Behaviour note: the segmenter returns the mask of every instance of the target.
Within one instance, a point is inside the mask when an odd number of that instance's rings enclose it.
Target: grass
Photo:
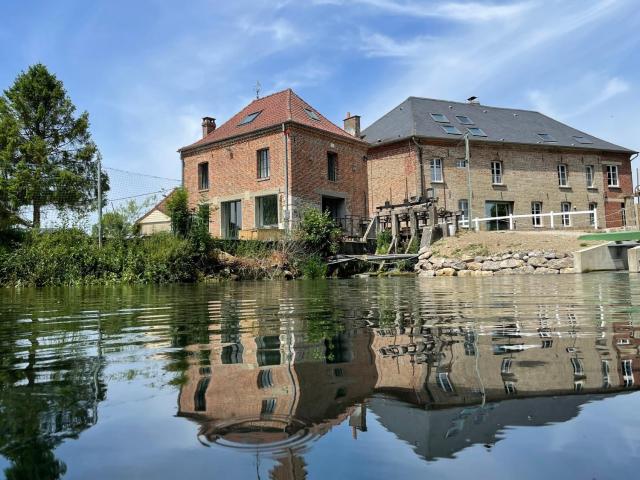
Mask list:
[[[589,234],[583,235],[578,238],[579,240],[598,241],[627,241],[640,240],[640,231],[627,231],[625,232],[617,232],[605,233]]]

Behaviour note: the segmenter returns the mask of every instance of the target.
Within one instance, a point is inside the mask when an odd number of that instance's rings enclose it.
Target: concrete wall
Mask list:
[[[574,268],[576,272],[581,273],[593,271],[624,270],[629,267],[627,259],[626,247],[611,247],[611,245],[615,245],[614,241],[609,243],[583,249],[574,253]]]

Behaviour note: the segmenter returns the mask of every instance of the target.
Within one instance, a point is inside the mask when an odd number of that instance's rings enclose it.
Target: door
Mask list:
[[[222,204],[222,227],[223,225],[222,233],[225,238],[237,239],[242,226],[241,200],[236,201],[224,202]]]
[[[336,221],[341,218],[345,216],[344,208],[345,200],[342,198],[329,197],[323,196],[322,199],[322,212],[328,211],[332,219]]]
[[[510,215],[512,211],[512,202],[487,201],[485,205],[485,211],[486,217],[501,217]],[[509,230],[509,219],[501,219],[499,220],[494,220],[487,222],[487,230]]]

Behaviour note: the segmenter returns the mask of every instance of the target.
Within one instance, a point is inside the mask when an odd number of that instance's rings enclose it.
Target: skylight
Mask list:
[[[244,117],[242,121],[238,124],[241,125],[245,125],[250,123],[262,112],[260,111],[252,113],[251,113]]]
[[[487,137],[486,133],[480,128],[476,127],[470,127],[468,128],[469,134],[470,132],[472,136],[483,137]]]
[[[538,133],[538,136],[545,142],[555,142],[557,141],[552,135],[545,133]]]
[[[456,127],[452,125],[441,125],[441,127],[446,133],[451,134],[459,135],[461,134],[460,130]]]
[[[588,138],[583,136],[573,136],[573,137],[578,143],[585,144],[590,144],[594,143]]]
[[[305,108],[305,112],[310,119],[314,120],[319,121],[320,119],[317,113],[311,109]]]
[[[459,122],[460,123],[464,125],[473,125],[474,123],[468,116],[460,115],[456,115],[456,118]]]
[[[443,114],[439,113],[431,113],[430,115],[433,120],[440,123],[449,123],[449,121],[447,117]]]

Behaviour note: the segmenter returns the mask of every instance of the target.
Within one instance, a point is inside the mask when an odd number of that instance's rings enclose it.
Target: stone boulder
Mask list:
[[[573,265],[573,260],[572,258],[564,257],[566,258],[561,258],[549,260],[547,263],[547,267],[550,268],[559,269],[572,268],[574,264]]]
[[[524,265],[524,261],[517,259],[513,258],[509,258],[504,260],[500,262],[500,268],[503,269],[508,269],[520,267]]]
[[[482,269],[482,263],[480,262],[475,261],[473,262],[467,263],[467,269],[470,270],[478,271]]]
[[[547,261],[543,256],[531,256],[528,260],[528,264],[534,267],[542,267],[546,265]]]
[[[482,268],[483,271],[495,271],[500,270],[500,263],[496,261],[492,261],[488,260],[483,263]]]
[[[537,267],[534,273],[535,274],[558,274],[558,270],[544,267],[539,267],[538,269]]]
[[[436,271],[436,276],[455,276],[456,274],[456,270],[452,268],[448,267],[446,267]]]

